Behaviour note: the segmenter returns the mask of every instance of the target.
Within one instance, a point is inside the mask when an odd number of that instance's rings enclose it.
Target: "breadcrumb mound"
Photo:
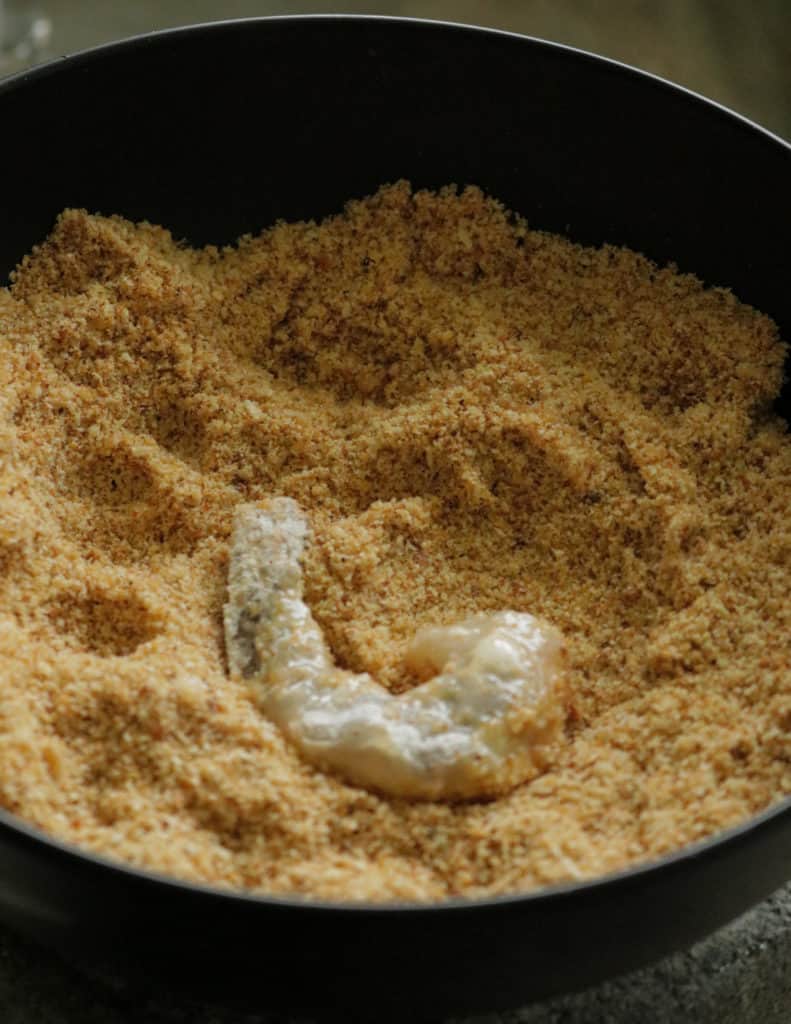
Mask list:
[[[439,900],[527,890],[563,880],[593,877],[674,850],[752,815],[791,792],[791,442],[770,404],[780,390],[784,348],[771,321],[731,295],[622,248],[586,248],[535,230],[476,189],[415,192],[400,182],[320,223],[280,224],[227,249],[183,247],[162,228],[68,209],[0,295],[0,805],[61,839],[140,866],[222,886],[344,900]],[[401,660],[408,640],[418,627],[505,608],[542,615],[566,633],[571,659],[568,733],[543,776],[488,804],[408,804],[364,792],[305,765],[226,672],[221,628],[230,526],[236,504],[276,494],[293,497],[310,513],[314,538],[306,564],[307,597],[342,667],[371,673],[395,693],[414,685]]]

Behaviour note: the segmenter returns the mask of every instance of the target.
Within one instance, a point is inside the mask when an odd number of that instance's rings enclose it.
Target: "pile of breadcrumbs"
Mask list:
[[[401,182],[321,223],[280,224],[231,248],[185,249],[162,228],[67,210],[0,298],[0,805],[63,840],[172,875],[227,886],[348,900],[438,899],[513,891],[603,873],[674,849],[744,819],[791,791],[791,442],[770,404],[780,389],[784,348],[771,321],[730,294],[620,248],[591,249],[534,230],[476,189],[414,193]],[[353,787],[306,765],[226,672],[221,622],[233,506],[272,495],[290,495],[310,512],[314,538],[306,564],[307,598],[342,667],[371,673],[395,692],[413,685],[400,660],[415,628],[506,608],[544,616],[565,632],[572,655],[568,732],[546,774],[492,803],[399,803]]]

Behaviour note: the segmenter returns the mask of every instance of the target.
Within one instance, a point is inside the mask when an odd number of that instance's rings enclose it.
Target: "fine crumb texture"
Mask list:
[[[743,819],[791,792],[791,442],[770,404],[780,389],[784,348],[771,321],[732,296],[621,248],[589,249],[535,230],[474,188],[416,193],[400,182],[321,223],[279,224],[230,248],[185,249],[162,228],[67,210],[0,297],[0,805],[61,838],[144,867],[211,884],[334,899],[428,901],[515,891],[604,873],[675,849]],[[568,641],[570,659],[568,732],[543,775],[490,803],[421,803],[383,799],[306,765],[226,671],[222,634],[230,528],[237,503],[289,496],[309,513],[313,538],[305,562],[306,598],[341,668],[369,672],[395,693],[416,685],[402,659],[415,629],[503,609],[528,612],[556,624]]]

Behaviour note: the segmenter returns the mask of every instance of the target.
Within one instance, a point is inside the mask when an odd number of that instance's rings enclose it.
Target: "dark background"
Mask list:
[[[49,42],[38,54],[0,60],[0,76],[31,62],[155,29],[216,19],[285,14],[345,12],[412,16],[485,25],[559,41],[618,59],[669,78],[730,107],[787,138],[791,138],[791,4],[786,0],[573,0],[406,0],[386,2],[349,0],[294,0],[285,3],[266,0],[61,0],[0,0],[11,13],[21,9],[37,9],[50,23]]]

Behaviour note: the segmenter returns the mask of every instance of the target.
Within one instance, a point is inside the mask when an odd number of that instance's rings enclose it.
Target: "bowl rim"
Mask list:
[[[456,914],[469,911],[500,912],[518,905],[524,909],[628,888],[646,878],[672,874],[688,865],[740,845],[758,832],[770,829],[782,819],[791,820],[791,793],[761,811],[725,829],[656,858],[593,877],[489,896],[459,897],[436,901],[397,900],[382,902],[319,899],[294,893],[270,893],[231,888],[182,878],[105,855],[54,836],[0,807],[0,840],[47,853],[70,865],[89,865],[109,877],[121,877],[154,890],[165,886],[195,897],[248,907],[259,906],[313,914],[346,914],[361,918]],[[130,51],[178,37],[228,31],[246,25],[377,23],[406,26],[416,31],[439,31],[450,34],[480,34],[559,53],[621,75],[637,78],[715,113],[791,156],[791,143],[745,116],[693,90],[630,64],[564,43],[507,30],[447,20],[383,15],[337,13],[286,15],[223,19],[171,27],[137,34],[58,56],[0,79],[0,100],[30,83],[36,83],[58,73],[113,57],[114,53]]]
[[[454,915],[472,910],[498,912],[515,907],[540,906],[625,891],[648,877],[669,876],[691,864],[740,846],[758,832],[769,830],[782,819],[791,820],[791,795],[734,825],[654,859],[639,862],[605,874],[543,886],[534,889],[475,897],[460,896],[434,901],[401,900],[381,901],[332,900],[293,893],[271,893],[220,886],[198,880],[184,879],[87,849],[48,833],[0,807],[0,842],[7,838],[16,845],[53,855],[66,865],[88,865],[100,871],[108,878],[119,876],[154,891],[164,886],[186,895],[249,907],[260,906],[311,913],[340,913],[362,918],[413,916],[432,914]]]
[[[606,68],[613,72],[630,74],[650,83],[664,91],[671,92],[705,107],[782,147],[791,155],[791,141],[732,108],[695,90],[632,64],[573,45],[510,30],[464,22],[409,16],[341,13],[292,14],[219,19],[175,26],[138,33],[59,55],[0,78],[0,98],[28,82],[46,78],[63,67],[92,63],[117,51],[130,50],[176,37],[235,29],[243,25],[318,23],[338,24],[349,23],[376,23],[408,26],[415,30],[442,30],[450,33],[487,35],[533,45],[539,48],[569,54],[580,60]]]

